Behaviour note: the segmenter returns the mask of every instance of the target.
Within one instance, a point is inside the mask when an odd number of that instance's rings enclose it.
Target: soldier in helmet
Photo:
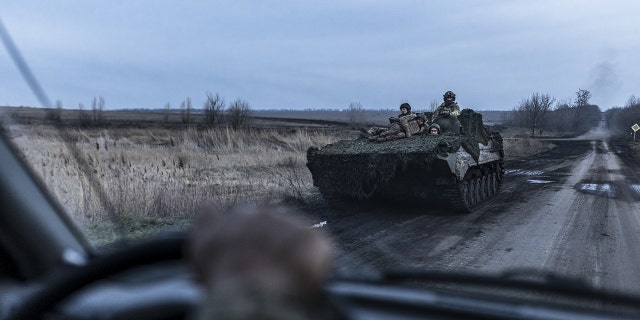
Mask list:
[[[368,135],[368,139],[371,141],[377,141],[378,138],[385,138],[389,136],[396,135],[399,133],[408,133],[408,122],[416,118],[417,115],[411,111],[411,106],[407,103],[402,103],[400,106],[400,113],[398,117],[389,117],[389,126],[385,128],[379,127],[373,127],[366,131]],[[408,136],[411,136],[410,132]]]
[[[428,130],[428,134],[431,135],[439,135],[440,133],[440,126],[438,124],[434,123],[432,124],[431,124]]]
[[[389,120],[390,123],[397,122],[403,120],[408,122],[416,117],[416,114],[412,112],[410,104],[405,102],[400,105],[400,110],[401,112],[397,118],[395,117],[390,117]]]
[[[444,101],[436,110],[433,115],[432,122],[439,116],[449,117],[450,116],[456,118],[460,113],[460,109],[459,105],[455,101],[455,93],[451,91],[446,91],[443,96]]]
[[[415,121],[418,127],[416,132],[413,134],[421,134],[427,132],[428,126],[429,128],[429,123],[427,117],[424,113],[419,113],[415,119]]]

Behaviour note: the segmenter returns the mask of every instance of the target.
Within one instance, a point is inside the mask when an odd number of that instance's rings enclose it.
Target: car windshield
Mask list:
[[[323,1],[301,2],[261,1],[64,1],[46,2],[27,0],[0,4],[5,44],[13,43],[18,51],[0,50],[0,121],[12,144],[94,248],[99,251],[124,239],[135,242],[176,230],[189,230],[204,206],[228,207],[246,203],[275,204],[294,208],[312,228],[322,228],[336,244],[336,271],[357,275],[382,270],[434,270],[448,272],[514,273],[525,277],[555,274],[619,292],[640,294],[640,193],[640,150],[635,142],[640,110],[637,18],[640,3],[628,1],[601,2],[533,1]]]

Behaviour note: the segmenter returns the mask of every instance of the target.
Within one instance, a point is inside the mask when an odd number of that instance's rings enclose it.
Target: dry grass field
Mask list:
[[[540,140],[534,139],[527,137],[508,137],[503,139],[503,143],[505,155],[505,160],[510,160],[528,156],[548,151],[556,147],[554,144]]]
[[[228,206],[240,202],[274,202],[301,201],[311,193],[318,192],[313,188],[310,174],[306,167],[306,150],[311,146],[319,147],[345,137],[338,133],[302,129],[285,131],[249,129],[235,131],[229,128],[173,130],[169,129],[67,129],[66,139],[62,139],[57,129],[50,126],[11,126],[11,135],[20,152],[78,225],[90,231],[93,243],[108,243],[117,237],[118,228],[125,228],[126,233],[135,237],[145,235],[161,227],[182,226],[190,222],[199,206],[206,204]],[[103,189],[108,202],[101,201],[100,192],[92,187],[89,179],[69,151],[68,143],[76,145],[92,175]]]
[[[75,222],[89,235],[91,242],[98,245],[111,242],[124,233],[132,237],[145,236],[160,229],[184,227],[189,224],[200,206],[207,204],[226,207],[241,202],[304,202],[319,195],[306,166],[306,150],[312,146],[319,147],[341,139],[351,139],[357,134],[350,130],[304,123],[292,128],[292,122],[254,120],[261,126],[234,130],[226,127],[206,128],[195,126],[155,125],[148,118],[145,126],[114,124],[98,127],[81,128],[73,125],[60,128],[42,121],[34,110],[25,109],[23,115],[35,120],[19,123],[9,121],[7,132],[23,156]],[[536,140],[523,139],[505,139],[506,154],[511,158],[548,150],[549,146]],[[136,122],[135,113],[130,113],[121,121]],[[78,150],[80,162],[71,153],[72,148]]]

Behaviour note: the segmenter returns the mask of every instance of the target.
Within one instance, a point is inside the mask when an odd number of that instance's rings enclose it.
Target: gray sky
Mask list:
[[[228,103],[240,97],[257,109],[345,108],[355,100],[367,108],[394,108],[406,100],[416,109],[425,110],[433,100],[441,102],[444,91],[453,90],[461,107],[482,110],[510,110],[534,92],[548,94],[560,101],[572,102],[579,88],[592,91],[592,102],[604,109],[623,105],[632,94],[640,95],[640,1],[489,1],[368,1],[360,0],[286,1],[223,1],[113,0],[108,1],[64,0],[51,1],[5,0],[0,4],[0,17],[51,100],[60,100],[65,108],[75,108],[81,103],[88,107],[93,97],[104,96],[108,108],[160,108],[169,103],[176,108],[189,96],[195,107],[201,107],[207,92],[219,93]],[[39,106],[5,50],[0,49],[0,105]]]

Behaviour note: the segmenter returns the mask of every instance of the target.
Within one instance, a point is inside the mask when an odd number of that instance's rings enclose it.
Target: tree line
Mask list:
[[[624,107],[617,107],[609,109],[605,113],[605,119],[610,131],[614,134],[621,135],[629,135],[633,133],[631,127],[635,124],[640,124],[640,97],[632,95],[627,101]]]
[[[239,98],[235,100],[227,107],[225,100],[217,92],[214,96],[211,92],[207,92],[205,101],[202,110],[203,112],[202,123],[208,126],[215,126],[221,124],[227,124],[236,129],[243,125],[251,115],[252,111],[250,104],[245,100]],[[191,124],[195,123],[194,114],[194,109],[191,100],[188,96],[180,105],[181,124]],[[165,112],[164,117],[164,121],[168,124],[171,111],[171,103],[166,103],[164,107]]]
[[[236,99],[227,106],[224,98],[217,93],[206,92],[206,100],[202,108],[198,110],[194,109],[192,101],[189,96],[179,104],[180,122],[186,125],[200,123],[207,126],[228,125],[235,129],[244,125],[253,112],[251,106],[247,101],[240,98]],[[86,110],[83,104],[79,104],[78,109],[78,121],[81,126],[86,127],[100,125],[104,123],[104,112],[106,107],[106,103],[104,97],[94,97],[91,106],[91,110]],[[55,121],[62,121],[63,108],[62,102],[58,100],[53,108],[47,110],[46,116],[48,120]],[[163,122],[169,123],[171,114],[175,113],[168,101],[163,108]],[[195,116],[202,113],[201,117]]]
[[[78,107],[78,121],[81,126],[86,127],[94,125],[101,125],[104,121],[104,110],[106,106],[105,98],[101,97],[94,97],[91,106],[91,110],[85,110],[84,104],[80,103]],[[63,108],[62,101],[57,100],[52,108],[47,109],[46,114],[46,118],[51,121],[58,122],[62,122]]]
[[[529,97],[522,100],[518,106],[516,106],[511,114],[511,118],[507,120],[507,125],[529,129],[531,136],[541,135],[547,131],[553,131],[558,133],[575,134],[581,134],[587,132],[599,124],[602,117],[601,111],[599,107],[590,103],[591,94],[588,90],[578,89],[574,102],[560,102],[556,103],[556,99],[547,94],[534,93]]]

